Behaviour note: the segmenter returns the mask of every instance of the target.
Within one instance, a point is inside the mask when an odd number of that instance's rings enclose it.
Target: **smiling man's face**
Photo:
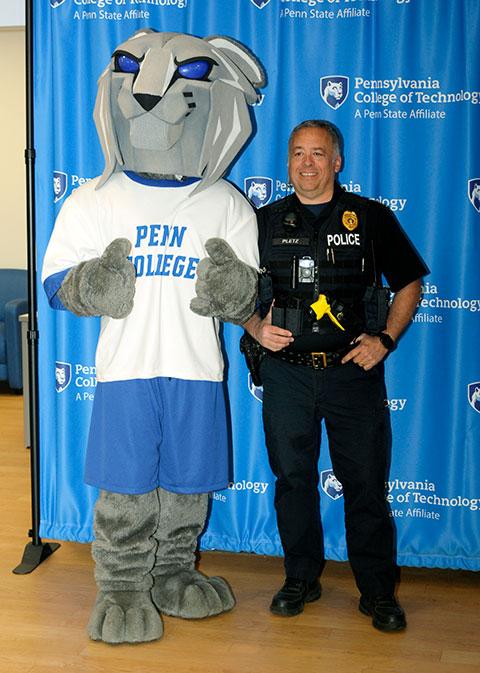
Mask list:
[[[290,181],[293,185],[300,202],[307,204],[316,204],[328,202],[332,198],[336,173],[341,169],[341,158],[328,132],[324,128],[307,127],[299,130],[292,137],[289,147],[288,168]]]

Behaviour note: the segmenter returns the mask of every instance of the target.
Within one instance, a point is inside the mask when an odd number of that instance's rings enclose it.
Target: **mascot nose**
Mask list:
[[[144,109],[144,110],[149,111],[155,107],[157,103],[161,100],[161,96],[157,96],[148,94],[140,93],[134,93],[134,97],[137,101]]]

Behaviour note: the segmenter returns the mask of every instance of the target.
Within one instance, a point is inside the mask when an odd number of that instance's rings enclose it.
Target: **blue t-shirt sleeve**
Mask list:
[[[58,296],[58,291],[65,277],[70,270],[70,267],[68,269],[58,272],[46,278],[43,284],[50,306],[54,309],[61,310],[67,310],[66,308]]]

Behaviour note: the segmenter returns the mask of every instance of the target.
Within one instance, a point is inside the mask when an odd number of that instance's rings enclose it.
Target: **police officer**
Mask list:
[[[318,579],[325,564],[318,491],[318,464],[322,420],[326,429],[334,474],[343,486],[348,556],[360,594],[359,611],[372,617],[373,626],[385,631],[397,631],[406,627],[405,613],[394,596],[396,575],[394,533],[385,494],[390,444],[390,426],[384,379],[383,362],[410,321],[420,297],[421,278],[428,270],[389,209],[377,202],[344,191],[335,179],[342,166],[341,137],[335,126],[323,120],[309,120],[293,128],[288,147],[288,170],[294,193],[258,211],[261,264],[267,271],[262,280],[260,309],[244,327],[267,351],[260,368],[263,386],[263,419],[270,465],[276,477],[275,502],[278,526],[285,557],[286,581],[269,606],[274,614],[289,616],[302,612],[306,603],[319,599],[322,590]],[[395,295],[387,314],[387,293],[380,282],[383,274]]]

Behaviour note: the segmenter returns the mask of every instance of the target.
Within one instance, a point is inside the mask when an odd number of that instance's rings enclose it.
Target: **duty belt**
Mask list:
[[[281,351],[268,354],[271,356],[291,364],[306,366],[316,370],[322,370],[330,367],[339,365],[342,359],[348,351],[350,349],[342,349],[341,351],[325,352],[295,352]]]

